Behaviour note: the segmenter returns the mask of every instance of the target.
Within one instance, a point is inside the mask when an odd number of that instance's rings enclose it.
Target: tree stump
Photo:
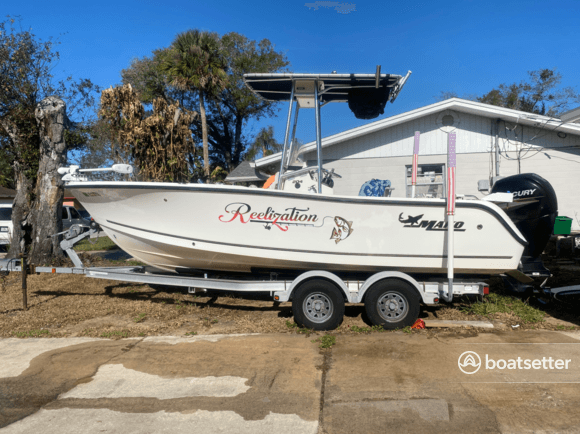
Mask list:
[[[27,253],[30,263],[37,264],[48,264],[53,256],[63,256],[58,237],[52,235],[62,231],[62,222],[60,216],[62,209],[62,202],[64,194],[63,183],[56,169],[66,165],[66,155],[67,147],[64,134],[70,122],[66,114],[66,103],[56,96],[50,96],[41,101],[37,106],[35,113],[39,136],[39,164],[36,179],[30,179],[25,172],[16,168],[17,174],[17,193],[14,203],[14,226],[13,245],[9,253],[9,257],[17,257],[22,253]]]

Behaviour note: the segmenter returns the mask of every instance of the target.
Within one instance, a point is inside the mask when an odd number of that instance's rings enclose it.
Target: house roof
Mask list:
[[[0,186],[0,198],[15,198],[16,194],[16,192],[15,190],[3,187]]]
[[[580,107],[576,108],[561,114],[560,119],[565,122],[576,122],[580,121]]]
[[[336,134],[322,139],[322,148],[330,146],[361,136],[410,121],[445,110],[452,110],[492,118],[500,118],[506,121],[537,127],[543,127],[560,131],[571,134],[580,135],[580,124],[570,123],[564,123],[559,119],[496,106],[458,98],[453,98],[393,116]],[[256,167],[264,167],[280,161],[281,152],[256,160]],[[315,151],[317,142],[313,141],[303,145],[304,152]]]
[[[243,161],[226,177],[225,181],[234,183],[235,182],[242,182],[261,181],[265,180],[269,177],[261,173],[257,170],[255,166],[248,161]]]

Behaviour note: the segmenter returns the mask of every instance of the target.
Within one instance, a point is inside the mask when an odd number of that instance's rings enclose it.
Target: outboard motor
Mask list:
[[[520,271],[531,277],[549,277],[550,273],[544,266],[540,257],[553,232],[554,225],[558,210],[556,194],[552,186],[548,181],[536,174],[529,173],[510,176],[499,180],[494,184],[491,193],[512,193],[514,201],[504,210],[529,243],[525,249],[522,257]]]

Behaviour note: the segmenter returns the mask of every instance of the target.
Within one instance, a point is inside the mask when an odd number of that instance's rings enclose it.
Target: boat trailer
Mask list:
[[[29,274],[77,274],[92,278],[155,285],[161,285],[187,288],[189,293],[213,291],[228,291],[240,293],[268,293],[276,303],[292,301],[295,320],[301,325],[316,330],[330,330],[336,328],[342,321],[345,303],[364,303],[370,319],[376,325],[381,325],[386,329],[402,328],[413,324],[419,315],[420,304],[435,305],[442,299],[447,299],[449,292],[448,279],[418,281],[408,274],[396,271],[380,271],[363,280],[344,278],[325,270],[296,271],[291,278],[278,279],[278,273],[270,273],[269,278],[258,279],[251,274],[248,279],[210,278],[207,273],[201,272],[199,276],[170,273],[144,266],[85,267],[72,246],[86,238],[97,235],[100,229],[94,221],[90,228],[73,225],[69,230],[56,235],[64,235],[60,245],[74,263],[73,267],[34,266],[26,263],[26,258],[0,260],[0,273],[6,275],[11,272],[22,272],[24,304],[26,310],[26,279]],[[481,300],[490,290],[485,282],[468,280],[453,282],[452,296],[473,296]]]

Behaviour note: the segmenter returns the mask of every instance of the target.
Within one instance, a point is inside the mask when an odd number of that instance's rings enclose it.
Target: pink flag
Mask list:
[[[456,135],[454,131],[448,135],[448,162],[447,185],[448,198],[447,203],[447,215],[455,215],[455,197],[456,193],[455,188],[456,155]]]
[[[416,185],[417,180],[418,160],[419,146],[420,136],[420,132],[416,131],[414,135],[414,150],[412,168],[412,185]]]

